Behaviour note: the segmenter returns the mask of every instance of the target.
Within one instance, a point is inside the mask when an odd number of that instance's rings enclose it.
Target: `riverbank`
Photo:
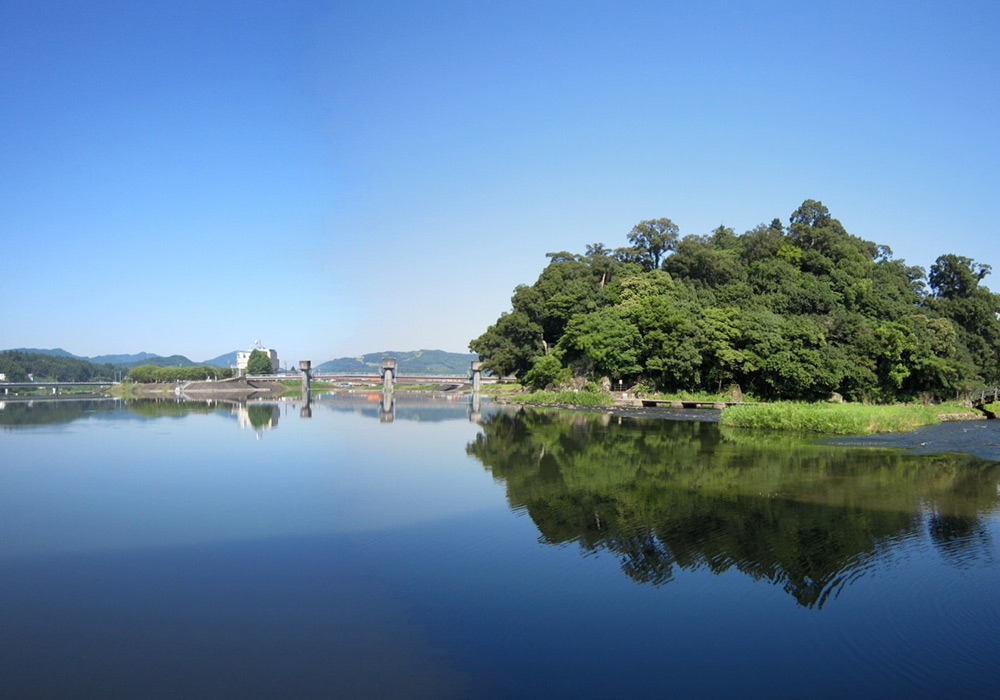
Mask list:
[[[201,399],[245,400],[255,398],[277,398],[286,388],[275,382],[253,381],[240,377],[215,381],[172,382],[166,383],[125,383],[113,386],[108,395],[120,398],[174,398],[183,397]]]
[[[956,402],[934,405],[869,405],[850,403],[823,403],[775,402],[765,404],[728,406],[722,412],[719,422],[728,427],[738,428],[783,430],[826,435],[863,435],[906,432],[945,421],[982,420],[985,416]]]
[[[691,419],[700,415],[731,428],[790,431],[829,436],[864,435],[907,432],[918,428],[943,422],[986,420],[986,416],[966,406],[953,402],[936,405],[868,405],[852,403],[835,403],[774,402],[730,405],[720,410],[705,408],[681,411],[648,410],[640,412],[644,415]],[[640,399],[616,398],[607,393],[588,391],[535,392],[495,397],[499,403],[577,410],[610,410],[617,414],[634,414],[643,405]]]

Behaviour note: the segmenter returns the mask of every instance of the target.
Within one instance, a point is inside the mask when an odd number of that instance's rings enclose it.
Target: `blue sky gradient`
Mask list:
[[[533,282],[551,251],[582,252],[588,242],[620,247],[632,225],[643,219],[670,216],[685,234],[705,234],[722,223],[740,232],[790,213],[806,198],[822,200],[851,233],[889,246],[909,263],[928,267],[939,254],[954,253],[998,266],[991,204],[997,197],[1000,5],[986,2],[211,2],[49,2],[6,0],[0,14],[0,347],[61,347],[81,355],[146,351],[207,359],[261,339],[290,363],[389,349],[437,348],[460,352],[507,308],[515,284]]]

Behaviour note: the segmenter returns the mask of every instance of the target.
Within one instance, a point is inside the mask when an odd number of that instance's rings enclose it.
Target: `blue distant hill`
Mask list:
[[[13,348],[8,351],[20,352],[45,355],[59,357],[69,357],[77,359],[88,359],[73,354],[61,348],[48,349],[26,348]]]
[[[97,364],[129,365],[150,364],[156,364],[160,361],[168,359],[153,353],[143,352],[132,354],[115,354],[81,358]],[[194,364],[184,356],[172,356],[170,364],[175,364],[179,361]]]
[[[468,375],[472,361],[478,359],[478,355],[471,353],[455,353],[438,350],[419,350],[415,351],[389,351],[370,353],[354,357],[342,357],[322,363],[313,370],[325,373],[378,373],[384,356],[397,359],[397,371],[404,374],[443,375]],[[187,367],[197,365],[209,365],[221,368],[228,368],[236,364],[237,351],[233,351],[199,363],[193,361],[182,355],[161,356],[153,353],[143,352],[131,354],[113,354],[90,357],[76,355],[61,348],[47,349],[17,348],[12,350],[20,352],[77,359],[97,364],[108,364],[127,369],[146,364],[161,366]]]
[[[202,364],[222,368],[228,368],[236,365],[238,351],[233,351],[205,361],[200,364]]]
[[[145,364],[150,364],[160,366],[178,366],[185,367],[200,364],[208,364],[222,368],[226,368],[235,363],[236,351],[231,353],[232,361],[225,364],[218,364],[213,360],[203,363],[196,363],[182,355],[161,356],[153,353],[143,352],[131,354],[112,354],[89,357],[76,355],[61,348],[48,349],[32,348],[15,348],[10,350],[12,351],[48,356],[69,358],[86,361],[98,365],[109,364],[123,368],[130,368]],[[228,354],[215,359],[229,358]]]

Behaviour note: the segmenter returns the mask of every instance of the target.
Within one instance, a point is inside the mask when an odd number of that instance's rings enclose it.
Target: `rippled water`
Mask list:
[[[1000,648],[998,521],[1000,462],[973,455],[928,450],[963,447],[961,427],[909,439],[911,449],[812,444],[792,437],[730,432],[713,423],[546,411],[473,410],[465,401],[430,401],[399,395],[391,408],[377,400],[333,398],[315,401],[308,413],[296,402],[244,406],[163,403],[71,402],[2,405],[0,421],[0,697],[104,698],[441,697],[976,697],[992,695],[1000,679],[994,660]],[[973,435],[988,448],[996,428],[983,422]]]

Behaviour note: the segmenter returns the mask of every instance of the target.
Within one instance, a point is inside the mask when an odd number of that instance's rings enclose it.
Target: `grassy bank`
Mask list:
[[[127,399],[136,398],[137,394],[136,389],[136,384],[132,382],[124,381],[118,384],[110,386],[105,392],[108,396]]]
[[[578,406],[601,406],[613,404],[613,398],[609,395],[604,393],[587,391],[563,391],[559,392],[545,391],[532,392],[532,393],[513,395],[505,399],[511,403],[531,405],[555,405]]]
[[[283,388],[280,396],[287,398],[302,398],[302,384],[301,380],[281,380],[278,382]],[[310,387],[312,395],[324,392],[336,390],[337,386],[329,382],[317,381],[312,381]]]
[[[858,404],[777,402],[763,405],[730,406],[723,410],[720,421],[725,427],[787,430],[834,435],[857,435],[892,432],[903,432],[940,422],[943,416],[976,417],[975,412],[959,404],[943,404],[935,406],[913,405],[874,406]]]

